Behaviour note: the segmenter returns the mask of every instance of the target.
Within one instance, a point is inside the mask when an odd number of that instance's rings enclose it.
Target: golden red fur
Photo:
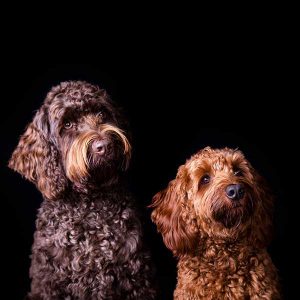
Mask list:
[[[181,300],[212,299],[280,299],[277,272],[266,249],[271,237],[273,199],[262,178],[253,168],[240,151],[226,148],[222,149],[212,149],[208,147],[193,155],[184,165],[180,166],[176,178],[170,182],[167,188],[154,196],[152,206],[154,210],[152,214],[152,220],[156,223],[158,230],[162,235],[165,244],[179,260],[178,265],[178,280],[176,289],[174,293],[174,299]],[[226,189],[229,185],[237,185],[241,187],[240,198],[233,200],[228,196]]]

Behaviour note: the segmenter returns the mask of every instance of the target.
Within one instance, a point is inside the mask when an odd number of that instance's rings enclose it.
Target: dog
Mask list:
[[[178,271],[177,284],[174,294],[174,299],[179,300],[214,299],[280,299],[279,281],[277,271],[266,249],[270,241],[272,229],[272,222],[273,200],[264,180],[254,169],[246,159],[241,151],[227,148],[221,149],[213,149],[206,147],[194,155],[183,165],[179,167],[176,178],[170,182],[166,189],[156,194],[151,205],[154,209],[151,216],[163,238],[164,243],[178,259]]]
[[[29,299],[153,299],[156,293],[152,283],[153,279],[152,265],[148,251],[143,247],[141,224],[133,197],[129,193],[124,182],[124,171],[128,168],[131,152],[131,146],[125,131],[126,122],[106,92],[99,87],[83,81],[70,81],[61,83],[51,89],[42,105],[22,136],[9,162],[9,167],[18,172],[34,184],[42,194],[44,199],[38,212],[32,250],[30,273],[31,280],[31,290],[28,295]]]

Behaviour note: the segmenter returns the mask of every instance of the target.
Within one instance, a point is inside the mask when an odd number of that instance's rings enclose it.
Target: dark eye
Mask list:
[[[104,118],[104,113],[105,112],[101,111],[97,113],[97,116],[100,118]]]
[[[209,183],[211,178],[210,177],[207,173],[206,175],[205,175],[201,178],[200,183],[204,185]]]
[[[73,126],[72,122],[68,121],[67,120],[64,124],[64,128],[69,129]]]
[[[239,169],[237,169],[233,171],[235,176],[242,176],[243,174],[243,172]]]

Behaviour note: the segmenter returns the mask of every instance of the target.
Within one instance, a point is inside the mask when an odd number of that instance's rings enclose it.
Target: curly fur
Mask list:
[[[179,168],[176,178],[170,182],[168,187],[154,196],[152,205],[154,209],[152,213],[152,220],[156,223],[158,230],[162,235],[165,244],[179,260],[178,265],[178,280],[176,289],[174,293],[174,299],[182,300],[211,299],[280,299],[277,272],[266,249],[271,237],[272,226],[272,212],[273,202],[271,194],[262,178],[253,168],[240,151],[226,148],[222,149],[212,149],[207,147],[190,158],[184,165]],[[232,201],[226,196],[225,189],[232,184],[242,184],[246,193],[239,201]]]
[[[45,197],[38,213],[32,249],[32,261],[30,270],[31,284],[30,299],[154,299],[155,293],[152,284],[152,273],[149,253],[143,248],[141,224],[134,204],[134,200],[126,190],[121,180],[123,172],[127,167],[130,157],[130,144],[125,132],[126,124],[104,90],[85,82],[62,82],[49,92],[42,106],[37,112],[32,122],[28,126],[10,160],[9,166],[34,183]],[[102,152],[94,149],[95,142],[105,141],[105,151]]]

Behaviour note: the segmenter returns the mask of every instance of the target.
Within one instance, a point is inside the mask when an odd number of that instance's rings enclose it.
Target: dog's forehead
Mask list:
[[[232,155],[228,155],[228,153],[224,152],[225,153],[220,152],[218,153],[216,153],[216,154],[211,160],[212,169],[215,171],[220,171],[226,169],[231,168],[233,160],[232,159]]]
[[[99,106],[104,104],[102,99],[96,94],[79,94],[79,96],[78,97],[74,97],[70,95],[64,95],[63,97],[59,97],[60,95],[56,96],[53,101],[52,105],[56,105],[54,104],[59,103],[63,106],[66,107],[70,107],[78,110],[78,109],[82,110],[87,109],[92,106]]]
[[[219,153],[212,156],[206,160],[206,163],[208,163],[213,171],[220,171],[224,170],[231,169],[232,165],[232,159],[231,159],[227,156],[221,153]]]
[[[241,162],[245,160],[243,154],[239,151],[232,149],[227,148],[221,149],[217,149],[205,148],[192,158],[191,162],[190,162],[194,169],[201,167],[205,169],[208,168],[216,172],[216,171],[229,170]]]
[[[103,103],[96,98],[92,98],[88,99],[87,98],[76,100],[67,97],[62,99],[59,97],[55,97],[49,106],[49,112],[52,119],[61,119],[64,115],[68,114],[72,114],[76,113],[76,115],[86,114],[88,112],[100,110],[104,105]]]

